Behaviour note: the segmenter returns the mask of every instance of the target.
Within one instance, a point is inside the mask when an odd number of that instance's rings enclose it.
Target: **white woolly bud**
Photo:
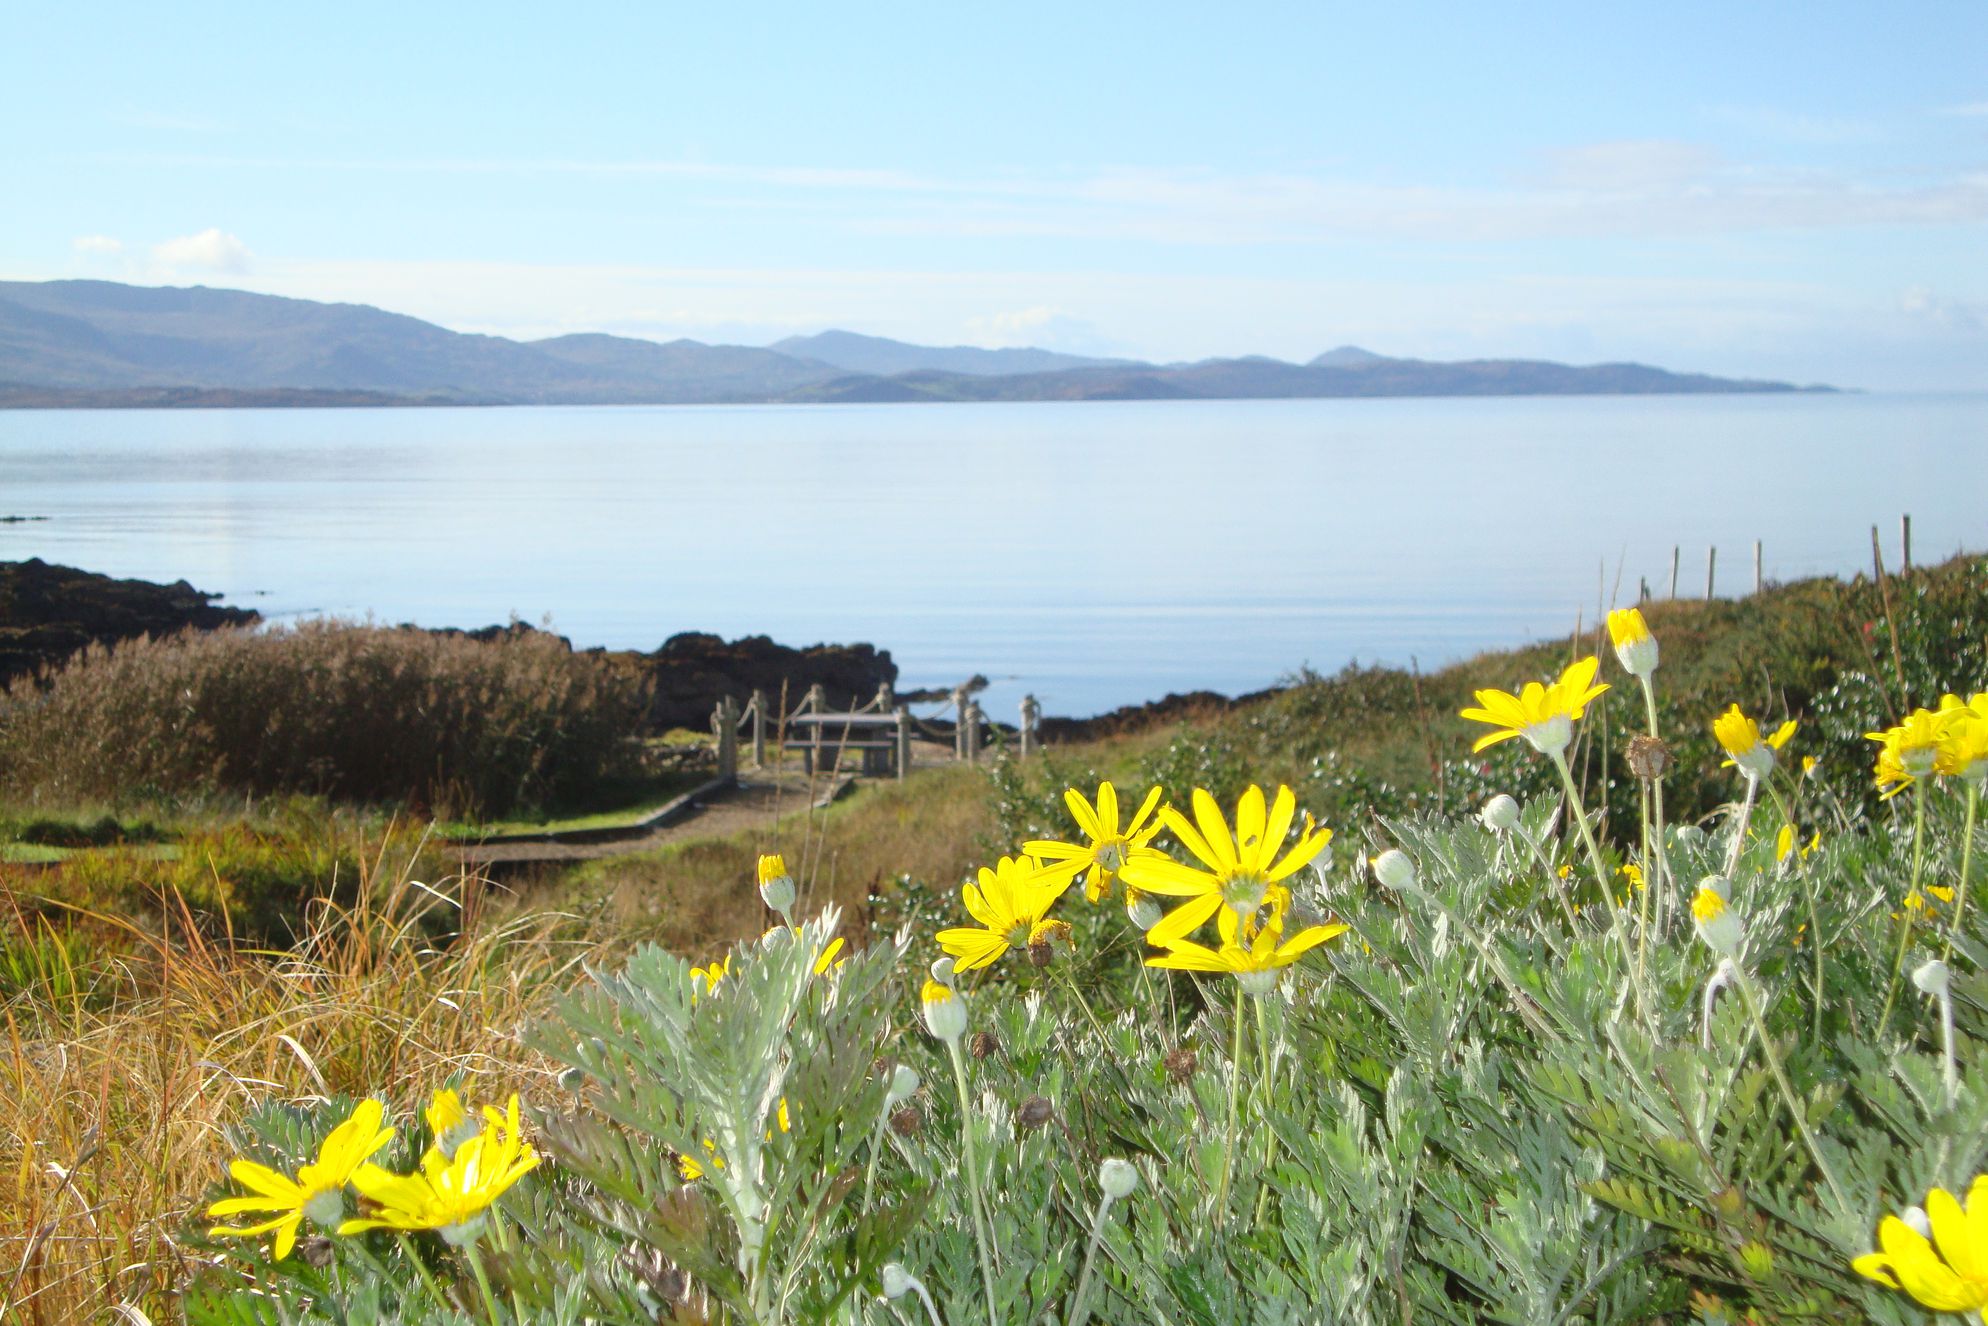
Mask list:
[[[895,1067],[886,1091],[885,1106],[887,1110],[908,1099],[917,1091],[921,1083],[920,1075],[907,1065],[900,1064]]]
[[[1932,959],[1918,966],[1912,973],[1913,984],[1923,993],[1944,999],[1950,995],[1950,974],[1947,965],[1939,959]]]
[[[883,1296],[887,1299],[894,1300],[910,1292],[916,1281],[900,1263],[890,1262],[883,1266],[880,1273],[880,1279]]]
[[[1900,1220],[1923,1238],[1931,1238],[1932,1232],[1928,1215],[1922,1207],[1914,1205],[1902,1209],[1899,1213]]]
[[[1388,849],[1373,858],[1371,862],[1375,876],[1382,885],[1397,892],[1413,888],[1416,882],[1416,868],[1413,861],[1404,853],[1396,849]]]
[[[1133,925],[1143,932],[1158,924],[1164,918],[1164,908],[1148,895],[1128,890],[1126,912]]]
[[[934,961],[930,966],[931,979],[945,985],[950,986],[954,983],[955,971],[955,959],[950,956],[942,956]]]
[[[1118,1158],[1109,1158],[1102,1162],[1099,1175],[1100,1186],[1107,1197],[1113,1200],[1121,1200],[1129,1196],[1138,1188],[1140,1180],[1137,1169],[1128,1161]]]
[[[1485,802],[1479,813],[1480,820],[1487,828],[1496,833],[1505,833],[1516,827],[1520,818],[1520,807],[1512,797],[1502,793],[1493,796]]]

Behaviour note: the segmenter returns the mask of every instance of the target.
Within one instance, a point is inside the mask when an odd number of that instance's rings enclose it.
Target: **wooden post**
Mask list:
[[[809,687],[803,702],[801,712],[817,713],[827,711],[825,688],[821,683],[815,683]]]
[[[1883,568],[1881,554],[1881,546],[1879,525],[1874,524],[1871,528],[1871,543],[1873,555],[1873,580],[1879,582],[1883,581]]]
[[[1910,570],[1912,566],[1912,551],[1911,518],[1910,513],[1901,515],[1901,537],[1902,569],[1906,571]]]
[[[964,760],[968,758],[966,733],[968,710],[967,690],[963,685],[954,689],[951,696],[955,717],[955,759]]]
[[[970,764],[977,764],[981,746],[981,730],[982,712],[977,702],[969,702],[963,726],[963,737],[965,748],[965,759]]]
[[[1650,600],[1650,590],[1647,578],[1639,576],[1639,602],[1646,603]]]
[[[1668,599],[1676,600],[1678,588],[1681,559],[1681,547],[1674,544],[1670,577]]]
[[[1714,593],[1715,569],[1716,565],[1716,546],[1709,546],[1708,553],[1705,597],[1707,601],[1712,600]]]
[[[749,707],[752,715],[752,737],[754,765],[756,769],[764,769],[766,762],[767,715],[768,700],[764,690],[755,689],[752,694]]]
[[[1040,717],[1040,707],[1033,694],[1024,695],[1020,703],[1020,723],[1018,736],[1020,758],[1025,761],[1029,758],[1033,745],[1035,729]]]
[[[737,703],[729,694],[721,697],[713,715],[713,724],[716,741],[720,778],[731,779],[736,777],[738,766],[738,751],[737,730],[739,715]]]
[[[897,706],[893,683],[887,680],[880,684],[875,702],[880,713],[892,713]]]
[[[1756,539],[1753,545],[1754,595],[1761,594],[1763,587],[1763,567],[1762,540]]]
[[[903,780],[908,774],[911,764],[911,740],[912,736],[911,717],[907,706],[899,704],[894,707],[897,722],[896,733],[896,773],[899,780]]]

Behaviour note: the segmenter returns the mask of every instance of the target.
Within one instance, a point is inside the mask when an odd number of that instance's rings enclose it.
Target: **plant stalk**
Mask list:
[[[1942,952],[1942,962],[1950,959],[1961,924],[1968,897],[1971,868],[1971,858],[1980,788],[1977,782],[1970,778],[1968,785],[1960,875],[1954,906]]]
[[[1757,1033],[1768,1066],[1783,1095],[1797,1129],[1806,1144],[1817,1167],[1832,1193],[1839,1210],[1849,1210],[1849,1205],[1845,1193],[1821,1150],[1817,1139],[1781,1062],[1765,1022],[1761,1003],[1745,968],[1735,963],[1734,977]]]
[[[1920,889],[1923,860],[1925,813],[1925,778],[1914,779],[1915,817],[1912,873],[1906,898],[1901,907],[1902,916],[1899,932],[1899,942],[1887,987],[1887,994],[1876,1032],[1876,1038],[1881,1040],[1888,1027],[1889,1018],[1895,1003],[1904,960],[1910,945],[1917,909],[1926,905]]]
[[[954,1069],[960,1099],[962,1140],[972,1210],[985,1291],[989,1326],[1000,1326],[997,1316],[991,1254],[992,1240],[982,1202],[976,1151],[973,1140],[974,1122],[963,1056],[958,1038],[948,1040],[948,1048]]]

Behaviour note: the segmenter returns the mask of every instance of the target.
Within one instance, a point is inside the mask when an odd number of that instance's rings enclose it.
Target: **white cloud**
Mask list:
[[[1979,331],[1985,326],[1981,312],[1965,302],[1941,296],[1926,286],[1918,285],[1907,288],[1902,294],[1899,303],[1900,310],[1916,317],[1927,319],[1942,327],[1965,331]]]
[[[1656,190],[1669,190],[1698,183],[1713,173],[1720,163],[1717,154],[1705,146],[1677,140],[1624,140],[1595,143],[1553,150],[1547,154],[1546,184],[1553,189],[1607,193],[1646,193]]]
[[[990,348],[1031,346],[1088,354],[1108,354],[1112,348],[1093,324],[1050,305],[1037,305],[1032,307],[967,318],[962,325],[971,343]]]
[[[1978,118],[1979,117],[1988,117],[1988,101],[1983,101],[1957,105],[1943,108],[1940,113],[1949,116]]]
[[[94,255],[115,255],[121,253],[124,248],[122,241],[110,236],[98,234],[90,234],[75,237],[72,242],[73,248],[80,253]]]
[[[239,275],[249,271],[251,254],[241,240],[232,234],[211,227],[201,232],[164,241],[153,248],[153,257],[159,264],[172,269],[185,269]]]

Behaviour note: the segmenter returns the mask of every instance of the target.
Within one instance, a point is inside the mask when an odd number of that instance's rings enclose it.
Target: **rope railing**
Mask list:
[[[858,725],[869,731],[884,724],[857,721],[868,714],[894,719],[895,737],[891,748],[900,779],[909,770],[911,738],[915,732],[936,743],[951,740],[955,758],[973,764],[990,744],[1008,740],[1005,728],[991,722],[964,686],[956,689],[929,718],[914,715],[908,702],[897,701],[893,686],[886,681],[871,700],[844,712],[841,732],[831,735],[824,732],[827,723],[811,724],[810,739],[803,744],[810,769],[826,751],[839,755],[851,746],[861,746],[867,762],[878,749],[874,737],[863,742],[851,741]],[[791,721],[802,716],[819,713],[829,720],[837,716],[827,709],[826,688],[816,683],[791,713],[775,715],[764,691],[754,690],[743,708],[729,695],[721,697],[710,718],[721,778],[737,778],[740,734],[750,728],[754,767],[766,768],[769,725],[783,747],[795,745],[785,737]],[[1040,705],[1031,694],[1020,702],[1020,721],[1014,729],[1021,759],[1027,759],[1039,743]],[[957,715],[949,731],[935,721],[949,709]]]

